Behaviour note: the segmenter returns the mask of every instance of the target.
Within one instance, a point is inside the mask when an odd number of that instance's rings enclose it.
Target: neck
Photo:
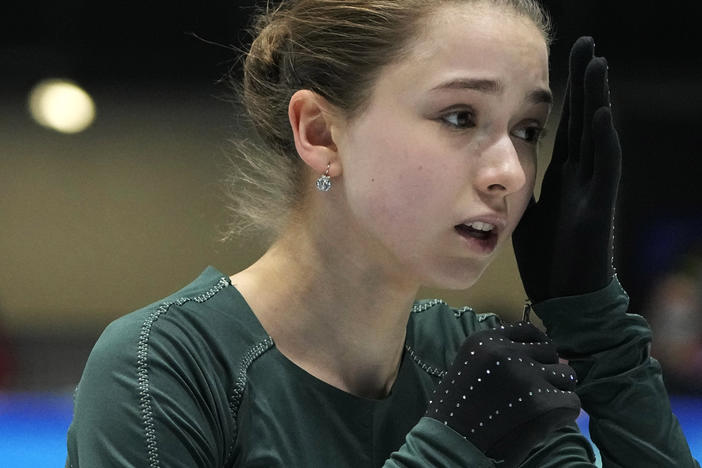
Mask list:
[[[281,353],[314,376],[340,389],[359,396],[377,398],[387,395],[398,373],[404,347],[407,323],[412,304],[419,288],[417,283],[402,280],[358,253],[364,250],[354,249],[351,239],[341,239],[337,236],[315,235],[315,231],[305,229],[306,223],[298,223],[297,227],[289,230],[253,265],[232,277],[232,282],[245,298]]]

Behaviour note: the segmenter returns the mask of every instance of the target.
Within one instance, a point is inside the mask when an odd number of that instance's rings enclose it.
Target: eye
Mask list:
[[[462,129],[471,128],[475,126],[474,117],[474,113],[470,110],[456,110],[445,114],[440,118],[441,122],[450,127],[456,129]]]
[[[527,142],[535,144],[546,134],[545,128],[537,125],[530,126],[526,126],[518,129],[513,132],[513,135]]]

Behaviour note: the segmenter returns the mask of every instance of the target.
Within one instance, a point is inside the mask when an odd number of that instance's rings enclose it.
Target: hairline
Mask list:
[[[362,116],[370,105],[379,79],[385,70],[412,56],[417,50],[417,46],[429,38],[429,30],[432,19],[436,18],[438,12],[443,8],[470,4],[483,8],[501,11],[501,12],[527,21],[538,31],[546,46],[548,55],[550,51],[550,38],[547,31],[543,29],[527,14],[520,11],[508,3],[496,3],[489,0],[433,0],[425,2],[427,6],[422,9],[420,14],[410,25],[410,29],[413,33],[398,50],[396,54],[386,63],[375,70],[369,78],[369,88],[357,107],[348,111],[338,110],[347,122],[352,123]],[[337,108],[333,106],[336,113]]]

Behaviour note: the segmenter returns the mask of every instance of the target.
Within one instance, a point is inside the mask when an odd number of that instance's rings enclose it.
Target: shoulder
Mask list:
[[[436,369],[446,369],[453,360],[460,346],[467,337],[475,332],[499,326],[501,322],[497,315],[489,313],[476,313],[470,306],[464,306],[459,308],[450,306],[444,301],[440,299],[422,299],[414,303],[408,324],[407,346],[415,361],[419,360]]]
[[[198,334],[217,334],[223,331],[221,325],[227,325],[226,333],[231,338],[231,332],[239,332],[243,335],[251,334],[260,335],[263,331],[256,329],[257,322],[250,312],[246,303],[231,284],[229,278],[212,267],[208,267],[195,280],[176,292],[162,299],[117,319],[107,327],[104,334],[118,337],[124,334],[132,334],[138,329],[140,335],[150,335],[167,331],[175,333],[179,331]],[[177,324],[176,329],[169,329],[173,324]]]
[[[236,396],[237,384],[248,350],[267,338],[247,305],[226,277],[213,268],[208,268],[195,280],[174,294],[115,320],[102,333],[89,357],[74,397],[74,417],[69,436],[69,449],[74,452],[72,459],[77,457],[77,440],[96,440],[95,446],[119,444],[130,447],[123,451],[125,459],[140,460],[129,465],[143,466],[145,457],[155,466],[160,456],[170,460],[180,457],[187,464],[187,456],[196,453],[210,466],[221,465],[212,461],[223,457],[230,437],[234,433],[231,402]],[[222,441],[222,445],[214,450],[209,441]],[[186,446],[192,449],[187,455],[176,448]],[[169,450],[158,452],[157,442]],[[84,450],[90,450],[88,443],[83,443]]]
[[[237,363],[248,349],[267,338],[265,333],[249,310],[245,302],[225,276],[210,266],[197,279],[178,291],[154,303],[119,318],[108,325],[101,335],[89,357],[86,372],[96,369],[119,371],[139,379],[154,368],[188,368],[192,365],[211,367],[224,375],[235,372]]]

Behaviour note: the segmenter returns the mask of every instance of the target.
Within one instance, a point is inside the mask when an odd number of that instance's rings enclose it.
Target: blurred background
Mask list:
[[[71,417],[71,395],[92,345],[109,321],[180,289],[210,264],[230,275],[251,263],[266,247],[250,239],[219,242],[229,218],[223,188],[231,140],[248,133],[234,105],[224,76],[237,65],[231,46],[243,46],[248,39],[244,31],[255,0],[99,3],[77,0],[16,2],[3,6],[0,22],[0,319],[0,449],[6,466],[63,466],[66,430]],[[631,310],[647,317],[655,330],[653,353],[662,363],[675,408],[698,458],[702,458],[702,248],[702,157],[699,148],[702,100],[702,56],[696,48],[702,39],[700,3],[680,0],[624,2],[597,0],[545,1],[556,23],[557,40],[552,48],[552,86],[559,98],[567,73],[566,60],[570,45],[580,35],[594,35],[598,54],[608,57],[615,115],[624,151],[624,166],[616,224],[616,262],[621,282],[631,295]],[[480,312],[496,312],[513,321],[520,317],[524,295],[511,251],[506,250],[476,286],[468,291],[423,290],[421,297],[443,297],[453,305],[470,304]],[[545,141],[540,167],[545,169],[552,142]]]

